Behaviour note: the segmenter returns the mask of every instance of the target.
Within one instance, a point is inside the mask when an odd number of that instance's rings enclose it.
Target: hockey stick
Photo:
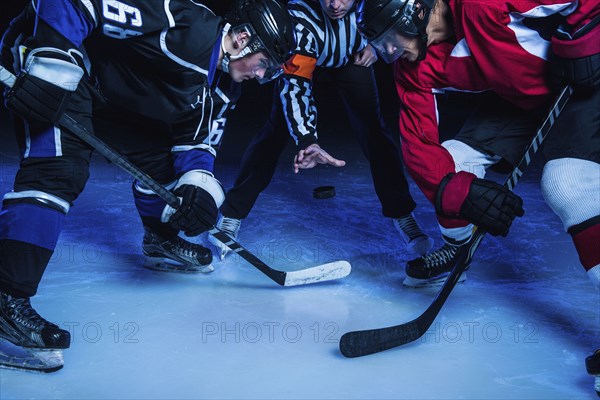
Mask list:
[[[466,270],[466,266],[470,265],[473,256],[486,232],[476,227],[473,236],[469,243],[460,249],[457,255],[457,262],[435,299],[427,309],[414,320],[399,325],[383,328],[348,332],[341,337],[339,345],[341,353],[346,357],[352,358],[372,354],[409,343],[416,340],[425,334],[435,319],[457,283],[462,273]],[[531,143],[527,148],[523,157],[504,182],[505,186],[512,190],[519,180],[527,166],[531,163],[532,157],[537,151],[551,129],[559,115],[568,101],[573,91],[572,87],[566,86],[558,96],[545,120],[537,131]]]
[[[351,272],[351,265],[346,261],[337,261],[301,270],[287,272],[274,269],[270,267],[236,241],[231,238],[217,227],[213,227],[210,231],[213,236],[226,245],[248,262],[278,284],[282,286],[293,286],[321,282],[343,278]],[[176,196],[95,136],[90,133],[87,129],[69,115],[64,113],[57,124],[72,133],[95,149],[99,153],[150,189],[170,206],[175,209],[179,207],[179,200]],[[15,76],[10,72],[0,65],[0,81],[11,88],[15,81]]]

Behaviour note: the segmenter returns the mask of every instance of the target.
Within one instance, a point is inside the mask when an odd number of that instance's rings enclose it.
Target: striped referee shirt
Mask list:
[[[317,112],[312,93],[312,83],[313,72],[316,67],[339,68],[352,61],[352,56],[361,50],[367,45],[367,41],[359,35],[356,25],[356,16],[354,8],[343,18],[335,20],[329,18],[321,6],[319,1],[305,0],[290,0],[287,6],[290,13],[295,21],[295,27],[297,46],[293,56],[284,67],[285,73],[280,82],[282,86],[280,95],[289,131],[299,146],[304,148],[317,140],[316,124],[317,120]]]

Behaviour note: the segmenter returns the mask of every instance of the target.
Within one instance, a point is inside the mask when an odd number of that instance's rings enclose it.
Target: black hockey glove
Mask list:
[[[444,177],[437,190],[435,202],[436,212],[444,217],[465,219],[495,236],[497,235],[506,236],[510,226],[515,217],[520,217],[524,215],[524,211],[522,207],[522,199],[507,188],[492,181],[478,178],[473,174],[462,171],[457,173],[451,173]]]
[[[54,125],[58,122],[67,105],[72,92],[60,88],[39,78],[30,75],[26,73],[21,73],[18,77],[13,87],[7,90],[5,94],[5,106],[17,115],[30,122],[46,123]]]
[[[589,93],[600,89],[600,42],[598,38],[600,34],[600,15],[572,34],[568,32],[572,30],[567,26],[562,26],[557,30],[552,38],[552,52],[549,59],[549,82],[552,88],[558,91],[568,84],[580,92]]]
[[[169,219],[169,223],[171,227],[184,232],[188,236],[196,236],[206,231],[211,228],[216,224],[218,213],[218,208],[212,195],[205,190],[197,186],[185,184],[175,190],[175,194],[181,199],[181,203],[175,212]]]
[[[550,84],[553,89],[557,91],[561,89],[567,84],[573,87],[577,91],[587,93],[600,89],[600,53],[585,57],[572,59],[560,57],[555,54],[551,56],[550,63]]]
[[[83,75],[83,69],[77,65],[76,60],[67,52],[57,49],[42,49],[30,51],[23,69],[12,88],[8,88],[5,92],[5,106],[16,114],[28,121],[55,125],[59,120],[67,105],[72,94],[76,89]]]

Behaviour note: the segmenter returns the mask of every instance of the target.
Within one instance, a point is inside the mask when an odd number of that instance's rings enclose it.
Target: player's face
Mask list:
[[[236,60],[231,60],[229,68],[231,77],[236,82],[240,82],[251,79],[258,79],[261,84],[277,77],[280,70],[279,66],[274,63],[272,59],[263,52],[258,52]]]
[[[326,13],[331,19],[340,19],[346,16],[354,4],[355,0],[320,0],[320,3],[323,9]]]
[[[417,61],[419,56],[419,39],[405,36],[392,29],[381,38],[375,41],[371,42],[371,44],[377,51],[384,60],[385,62],[390,63],[400,58],[412,62]]]

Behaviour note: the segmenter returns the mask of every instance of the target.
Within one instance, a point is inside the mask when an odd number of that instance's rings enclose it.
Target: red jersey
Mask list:
[[[435,94],[442,90],[481,91],[492,90],[505,99],[524,109],[531,109],[547,103],[551,100],[550,91],[545,82],[547,60],[550,49],[550,37],[562,15],[575,30],[600,13],[600,0],[450,0],[449,4],[453,19],[456,38],[455,44],[446,42],[429,46],[424,60],[415,64],[399,59],[394,66],[394,75],[397,89],[402,105],[399,122],[405,163],[412,177],[427,197],[432,201],[442,177],[456,170],[451,155],[439,144],[438,129],[438,117]]]

